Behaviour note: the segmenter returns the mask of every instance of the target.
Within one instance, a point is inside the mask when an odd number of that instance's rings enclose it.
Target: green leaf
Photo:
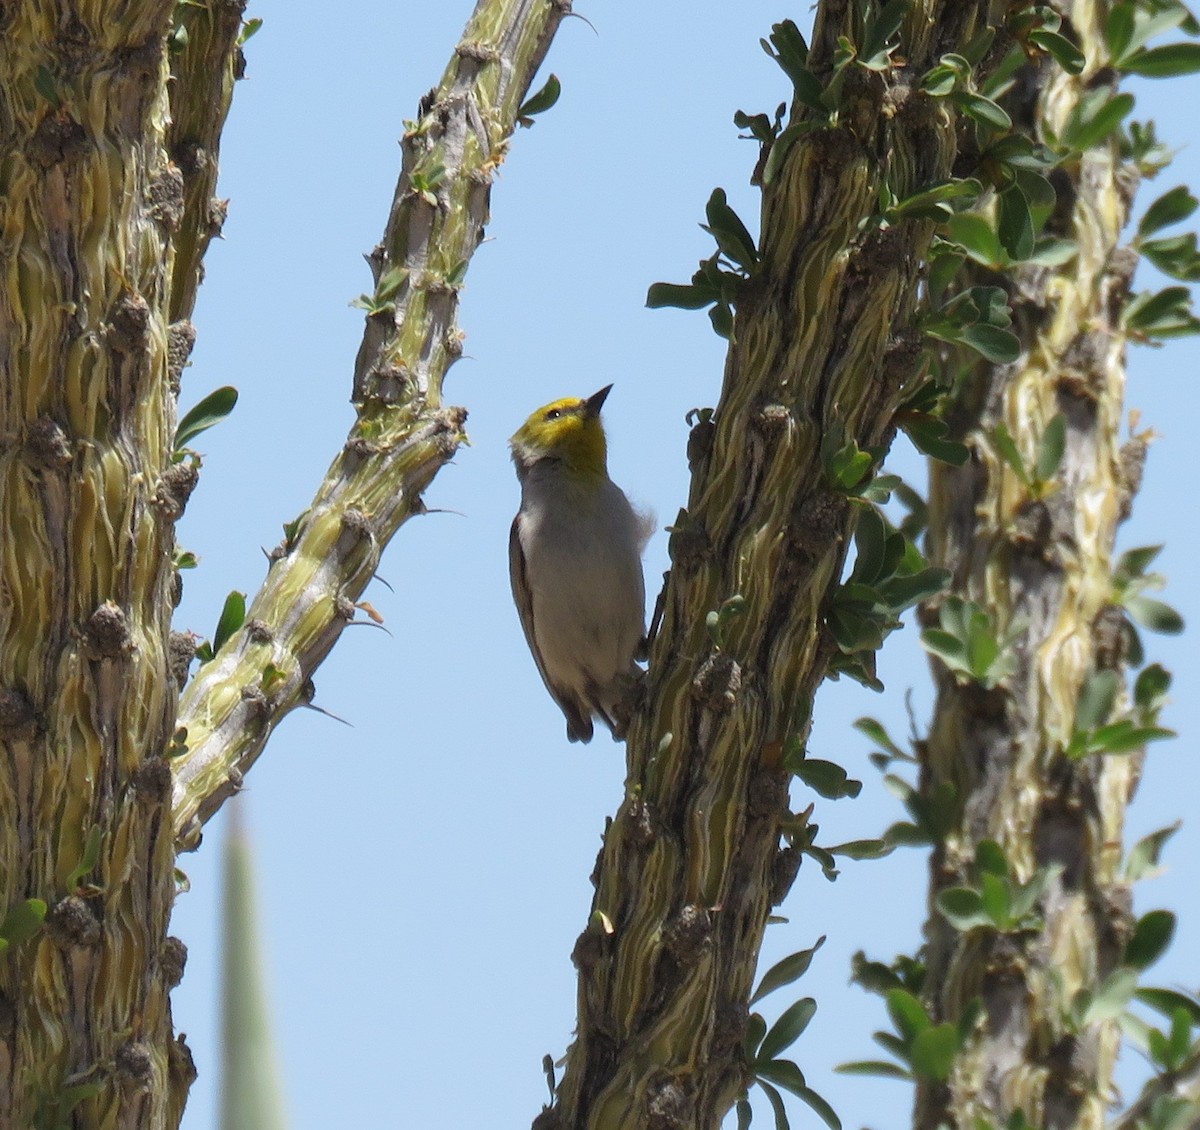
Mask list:
[[[520,107],[517,114],[517,119],[520,124],[527,126],[532,125],[534,116],[551,108],[557,103],[561,94],[561,82],[552,72],[542,87],[525,101]]]
[[[826,615],[826,622],[840,649],[849,654],[865,650],[876,650],[883,644],[884,626],[872,603],[857,599],[857,593],[865,587],[858,585],[843,585],[838,589]]]
[[[873,1034],[873,1039],[889,1052],[906,1062],[908,1058],[908,1041],[892,1033],[878,1031]]]
[[[1011,924],[1011,902],[1009,886],[1006,878],[985,872],[980,878],[981,886],[981,899],[984,911],[993,925],[1000,930],[1008,930]]]
[[[733,324],[733,311],[727,303],[719,302],[709,310],[709,317],[714,330],[719,336],[727,340],[732,338]]]
[[[1019,927],[1025,918],[1030,915],[1052,878],[1056,878],[1061,872],[1061,864],[1053,864],[1039,868],[1030,881],[1019,887],[1012,900],[1012,916],[1014,924]]]
[[[981,95],[965,91],[957,91],[949,97],[966,115],[979,124],[998,131],[1005,131],[1012,128],[1012,120],[1000,105]]]
[[[999,453],[1012,469],[1022,483],[1026,486],[1032,485],[1032,479],[1018,448],[1005,423],[1000,420],[992,431],[992,439]]]
[[[1019,185],[1014,183],[998,194],[998,218],[997,231],[1001,244],[1010,257],[1016,261],[1026,260],[1032,253],[1034,246],[1034,227],[1028,199]]]
[[[789,19],[773,25],[769,43],[760,41],[764,49],[784,71],[793,85],[797,100],[815,110],[825,111],[822,99],[824,90],[816,76],[807,68],[808,46],[794,21]]]
[[[949,1023],[943,1023],[919,1033],[910,1047],[910,1057],[914,1074],[942,1082],[949,1078],[959,1046],[959,1037],[956,1027]]]
[[[873,463],[872,455],[852,448],[844,448],[834,456],[832,467],[832,484],[835,489],[848,490],[858,486],[866,477]]]
[[[972,178],[956,178],[935,183],[896,202],[888,211],[889,218],[894,219],[902,217],[927,218],[938,220],[947,220],[955,214],[949,206],[951,200],[972,200],[978,197],[982,190],[980,182]]]
[[[842,1123],[830,1104],[821,1095],[806,1086],[800,1090],[795,1091],[796,1095],[812,1109],[830,1130],[842,1130]]]
[[[941,658],[953,667],[958,668],[964,667],[967,653],[965,641],[943,629],[929,628],[921,632],[921,641],[925,649]]]
[[[828,851],[810,842],[802,848],[803,854],[813,858],[822,869],[823,876],[829,881],[835,881],[839,873],[834,859]]]
[[[829,848],[830,854],[858,860],[866,860],[882,858],[890,854],[895,847],[880,839],[863,839],[843,843]]]
[[[844,797],[857,797],[862,790],[862,782],[848,777],[846,770],[841,766],[831,761],[815,759],[805,759],[794,768],[794,774],[807,785],[825,799],[838,799]]]
[[[1058,470],[1065,452],[1066,434],[1066,417],[1060,413],[1053,417],[1049,422],[1039,444],[1036,469],[1036,477],[1040,482],[1049,482]]]
[[[1133,577],[1140,577],[1145,575],[1146,571],[1163,549],[1163,544],[1151,546],[1139,547],[1124,552],[1118,561],[1115,572]]]
[[[659,282],[649,286],[645,305],[649,308],[676,307],[684,309],[699,309],[709,306],[717,299],[717,295],[710,287],[693,285],[663,283]]]
[[[1132,94],[1122,93],[1109,97],[1107,90],[1102,87],[1083,96],[1072,112],[1064,129],[1063,140],[1073,151],[1083,151],[1093,147],[1113,133],[1133,108],[1135,99]]]
[[[866,509],[859,515],[854,534],[856,554],[855,565],[850,579],[865,586],[874,585],[883,573],[887,539],[887,529],[883,516],[877,508],[871,507]]]
[[[908,1081],[912,1079],[912,1073],[897,1064],[886,1061],[855,1061],[849,1063],[841,1064],[833,1069],[838,1073],[852,1075],[872,1075]]]
[[[1177,151],[1171,150],[1157,135],[1155,123],[1151,121],[1143,122],[1131,121],[1127,127],[1129,156],[1139,173],[1144,177],[1154,177],[1174,161]]]
[[[264,22],[262,18],[255,17],[244,21],[239,34],[237,42],[238,46],[243,46],[260,30]]]
[[[811,948],[794,953],[784,958],[771,967],[763,977],[757,989],[748,1002],[752,1005],[772,992],[800,978],[809,968],[815,954],[825,942],[825,936],[821,936]]]
[[[1135,24],[1135,7],[1132,0],[1119,0],[1111,6],[1107,19],[1105,30],[1105,40],[1110,56],[1114,60],[1120,59],[1128,48],[1132,40]]]
[[[1136,996],[1138,1000],[1168,1017],[1172,1017],[1176,1010],[1182,1009],[1187,1012],[1192,1023],[1200,1026],[1200,1001],[1190,996],[1177,991],[1150,987],[1146,987],[1136,990]]]
[[[764,1062],[774,1059],[795,1041],[808,1025],[816,1011],[816,1001],[811,998],[801,998],[788,1008],[768,1031],[758,1051],[755,1062]]]
[[[724,190],[716,187],[712,193],[706,207],[707,224],[701,226],[714,236],[721,251],[732,261],[747,269],[757,264],[759,256],[753,239],[742,221],[728,204]]]
[[[1200,202],[1184,184],[1170,190],[1155,200],[1147,209],[1138,225],[1138,237],[1146,237],[1186,219],[1194,213]]]
[[[1120,685],[1120,681],[1116,672],[1111,670],[1100,670],[1091,674],[1081,691],[1076,710],[1075,730],[1078,732],[1094,730],[1107,722],[1112,713]]]
[[[1159,871],[1161,853],[1166,843],[1181,827],[1181,822],[1177,821],[1173,824],[1157,830],[1139,840],[1130,851],[1125,866],[1125,876],[1130,882],[1149,877]]]
[[[229,386],[224,386],[207,395],[180,420],[175,435],[173,450],[178,453],[193,439],[219,422],[230,414],[237,403],[238,395],[236,388]]]
[[[6,940],[7,946],[15,946],[33,936],[41,926],[47,912],[47,904],[41,899],[31,898],[19,902],[9,910],[0,926],[0,935]]]
[[[749,1102],[744,1099],[739,1099],[736,1106],[737,1124],[736,1130],[747,1130],[752,1124],[753,1115],[752,1108]]]
[[[901,987],[887,991],[885,996],[888,1011],[901,1037],[909,1044],[920,1033],[930,1028],[931,1023],[922,1004],[916,996]]]
[[[884,838],[885,843],[894,846],[929,846],[933,841],[928,833],[913,823],[905,821],[900,821],[893,824],[885,831]]]
[[[75,892],[80,885],[82,879],[94,869],[99,858],[102,830],[98,823],[91,828],[86,838],[80,859],[68,875],[65,884],[65,889],[69,892]]]
[[[1123,314],[1123,324],[1131,332],[1149,338],[1172,338],[1200,332],[1200,322],[1191,313],[1191,297],[1188,287],[1166,287],[1160,292],[1141,292],[1128,303]]]
[[[954,215],[947,223],[947,235],[950,240],[962,247],[973,260],[983,265],[998,269],[1008,265],[1008,260],[995,229],[986,217],[976,212],[962,212]]]
[[[878,720],[867,716],[863,716],[856,720],[853,726],[894,758],[905,760],[913,760],[911,754],[904,752],[891,738],[886,729]]]
[[[974,928],[993,925],[991,917],[984,909],[980,892],[968,887],[955,887],[942,890],[937,897],[937,907],[939,911],[954,928],[964,934]]]
[[[236,590],[229,593],[225,601],[213,638],[212,647],[214,653],[219,652],[221,648],[240,627],[244,623],[246,611],[245,594]]]
[[[777,1090],[766,1081],[761,1079],[757,1081],[767,1098],[773,1110],[775,1125],[775,1130],[791,1130],[782,1097]]]
[[[1146,291],[1140,294],[1126,307],[1125,318],[1126,325],[1139,327],[1152,323],[1163,316],[1184,305],[1191,299],[1187,287],[1168,287],[1156,293]]]
[[[880,693],[885,689],[882,683],[877,677],[875,670],[875,653],[871,651],[849,653],[840,651],[831,658],[825,676],[832,681],[838,681],[843,674],[871,690]]]
[[[1184,619],[1175,609],[1163,602],[1149,597],[1139,595],[1126,598],[1123,602],[1130,614],[1141,624],[1152,631],[1171,635],[1180,634],[1184,629]]]
[[[1176,923],[1175,914],[1165,910],[1156,910],[1143,915],[1136,924],[1133,934],[1125,945],[1124,962],[1136,969],[1144,970],[1160,958],[1169,946],[1174,934]]]
[[[1168,1050],[1168,1069],[1173,1070],[1182,1064],[1190,1048],[1191,1040],[1191,1022],[1188,1010],[1181,1008],[1172,1012]]]
[[[37,93],[56,110],[61,107],[61,97],[52,71],[43,64],[39,64],[35,72],[34,87]]]
[[[767,145],[773,141],[779,130],[779,122],[774,122],[764,113],[750,115],[740,110],[735,112],[733,119],[735,125],[740,129],[749,129],[750,136]]]
[[[1118,1018],[1127,1006],[1137,988],[1137,970],[1121,967],[1108,977],[1097,990],[1084,1012],[1082,1025],[1087,1026]]]
[[[764,1078],[797,1095],[806,1085],[803,1074],[797,1065],[790,1060],[777,1060],[755,1063],[754,1070],[757,1078]]]
[[[944,590],[948,586],[951,576],[949,570],[939,567],[930,567],[913,574],[894,577],[885,582],[882,590],[892,610],[897,612],[929,598]]]
[[[1007,857],[1001,845],[994,840],[984,839],[977,844],[975,852],[975,864],[977,872],[981,874],[988,874],[1004,878],[1009,875],[1009,865]]]
[[[979,681],[984,682],[1000,654],[1000,642],[992,632],[985,619],[981,624],[973,621],[967,640],[967,663],[970,674]]]
[[[1152,78],[1171,77],[1200,72],[1200,44],[1182,41],[1140,51],[1117,64],[1123,72]]]
[[[753,1062],[757,1057],[759,1047],[766,1033],[767,1027],[764,1019],[759,1013],[752,1013],[749,1018],[743,1040],[743,1048],[747,1062]]]
[[[872,69],[878,69],[878,62],[873,68],[872,64],[882,57],[886,60],[887,44],[898,31],[909,6],[909,0],[890,0],[882,8],[876,17],[868,23],[859,55],[862,63]]]
[[[1040,28],[1032,31],[1028,37],[1029,41],[1040,47],[1052,56],[1068,74],[1079,75],[1086,65],[1086,57],[1075,45],[1058,33]]]
[[[1016,335],[1005,329],[980,324],[966,327],[960,339],[986,359],[996,364],[1007,364],[1017,360],[1020,354],[1020,342]]]
[[[1158,269],[1169,276],[1184,281],[1194,282],[1200,280],[1200,253],[1196,233],[1190,232],[1171,237],[1143,242],[1140,248],[1142,255]]]
[[[1050,267],[1057,267],[1066,265],[1078,256],[1078,245],[1076,241],[1048,236],[1040,236],[1035,242],[1034,252],[1029,258],[1029,262]]]
[[[944,420],[925,414],[906,413],[898,418],[900,424],[917,449],[935,459],[957,466],[964,465],[969,458],[969,449],[963,444],[956,441],[946,439],[949,429]],[[962,333],[965,340],[966,331]]]
[[[1127,718],[1094,731],[1090,736],[1089,751],[1107,754],[1119,754],[1139,752],[1150,742],[1173,738],[1177,735],[1172,730],[1153,726],[1137,726],[1132,719]]]
[[[887,474],[878,474],[868,483],[863,485],[860,497],[879,505],[883,505],[890,501],[891,495],[902,487],[903,483],[899,476]]]
[[[941,57],[939,63],[930,69],[921,79],[920,89],[932,97],[946,97],[962,84],[969,79],[971,71],[971,63],[960,54],[948,53]]]

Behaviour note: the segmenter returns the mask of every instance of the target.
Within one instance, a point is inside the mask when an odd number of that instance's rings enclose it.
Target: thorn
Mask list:
[[[377,628],[384,631],[390,637],[395,638],[393,633],[382,623],[377,623],[371,620],[353,620],[346,624],[347,628],[355,626],[364,626],[372,628]]]
[[[353,724],[324,708],[311,703],[304,703],[305,708],[312,710],[326,716],[347,726],[353,728]]]
[[[599,34],[594,24],[584,16],[571,10],[565,14],[564,18],[577,18],[581,20],[599,37]]]

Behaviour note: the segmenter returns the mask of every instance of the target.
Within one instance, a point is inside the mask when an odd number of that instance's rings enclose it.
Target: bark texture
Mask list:
[[[1039,905],[1043,928],[958,930],[935,911],[926,926],[926,1001],[933,1021],[959,1023],[974,1001],[984,1007],[945,1085],[925,1080],[917,1087],[916,1127],[1002,1125],[1015,1111],[1046,1130],[1100,1127],[1113,1096],[1111,1080],[1119,1035],[1115,1019],[1079,1024],[1071,1015],[1079,993],[1094,989],[1119,966],[1131,924],[1131,893],[1119,875],[1124,814],[1137,782],[1139,759],[1128,755],[1067,758],[1082,689],[1094,671],[1123,668],[1122,650],[1114,645],[1111,560],[1115,531],[1130,497],[1117,441],[1123,408],[1125,337],[1119,325],[1136,256],[1118,246],[1138,175],[1121,163],[1113,140],[1060,167],[1055,233],[1077,242],[1079,254],[1063,268],[1019,267],[1008,278],[1022,357],[1010,367],[981,368],[963,383],[955,418],[972,457],[961,469],[934,463],[929,508],[929,559],[952,570],[952,592],[984,608],[998,637],[1014,632],[1015,672],[993,691],[956,677],[935,661],[938,696],[932,730],[922,748],[922,788],[928,797],[949,785],[958,803],[954,829],[931,855],[931,900],[950,887],[979,885],[975,850],[986,839],[1003,847],[1014,883],[1029,883],[1040,868],[1057,868]],[[1063,7],[1090,63],[1073,79],[1050,60],[1018,81],[1012,115],[1058,135],[1081,94],[1106,80],[1102,30],[1107,6],[1080,1]],[[995,441],[996,425],[1005,424],[1030,467],[1050,421],[1061,414],[1066,420],[1065,452],[1050,491],[1037,499],[1005,461]]]
[[[182,972],[183,949],[165,933],[175,892],[170,769],[162,757],[174,723],[177,689],[168,663],[175,524],[194,479],[172,460],[177,385],[192,339],[186,321],[206,235],[188,231],[190,250],[177,258],[176,242],[207,204],[212,182],[176,161],[187,112],[219,122],[228,106],[241,4],[215,1],[205,12],[204,50],[211,89],[186,79],[168,96],[173,70],[187,52],[168,49],[173,2],[52,3],[28,0],[0,10],[0,530],[0,916],[33,898],[49,905],[44,928],[11,948],[0,968],[0,1125],[117,1127],[177,1125],[193,1071],[187,1047],[173,1035],[168,993]]]
[[[755,965],[770,906],[786,892],[789,851],[779,845],[788,811],[788,775],[780,768],[787,741],[806,737],[809,706],[835,648],[822,622],[826,602],[840,578],[853,518],[846,500],[823,485],[821,441],[831,433],[870,447],[890,441],[895,410],[919,374],[909,324],[932,224],[910,220],[861,236],[886,182],[899,198],[950,176],[956,154],[956,125],[945,104],[913,89],[908,81],[988,24],[989,3],[914,2],[900,34],[906,70],[852,71],[837,124],[801,137],[764,193],[758,267],[740,295],[715,426],[701,424],[690,446],[694,476],[687,509],[677,520],[660,630],[652,645],[647,685],[629,733],[627,794],[605,837],[597,870],[593,915],[573,954],[579,973],[579,1026],[553,1106],[538,1118],[538,1128],[716,1127],[748,1080],[741,1046]],[[863,29],[854,5],[826,2],[819,9],[808,67],[827,81],[839,34],[861,44]],[[737,594],[745,600],[743,614],[729,619],[718,647],[706,629],[706,614]]]

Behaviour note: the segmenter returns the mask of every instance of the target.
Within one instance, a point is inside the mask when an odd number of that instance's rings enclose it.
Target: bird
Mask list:
[[[563,398],[538,408],[509,440],[521,492],[521,504],[510,529],[509,560],[513,596],[527,642],[545,686],[565,716],[568,740],[588,743],[594,735],[594,717],[600,717],[618,741],[624,736],[619,704],[641,672],[636,660],[645,657],[644,580],[640,556],[654,524],[652,517],[637,510],[608,475],[606,437],[600,414],[612,384],[585,398]]]

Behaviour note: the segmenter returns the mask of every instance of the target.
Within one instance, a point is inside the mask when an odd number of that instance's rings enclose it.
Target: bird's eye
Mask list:
[[[544,418],[548,421],[556,420],[561,417],[562,413],[560,409],[554,408],[547,411]]]

